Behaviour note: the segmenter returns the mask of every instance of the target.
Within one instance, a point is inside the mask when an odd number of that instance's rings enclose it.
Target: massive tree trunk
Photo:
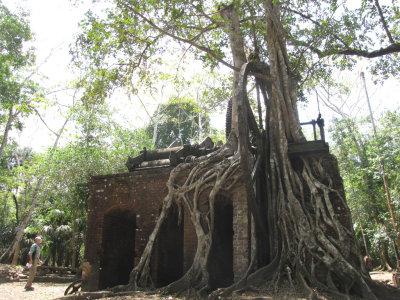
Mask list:
[[[168,184],[168,194],[164,201],[162,210],[139,263],[132,271],[129,288],[152,286],[150,262],[156,240],[162,226],[175,205],[188,210],[197,235],[197,249],[192,266],[182,278],[162,289],[166,292],[173,293],[193,288],[200,294],[212,292],[207,265],[213,241],[215,196],[222,190],[231,191],[239,181],[245,184],[252,223],[252,255],[248,270],[243,275],[242,279],[227,288],[214,292],[214,296],[222,296],[244,287],[261,286],[273,278],[275,283],[285,277],[304,285],[312,299],[316,289],[342,296],[351,294],[367,299],[376,299],[385,293],[386,287],[379,286],[370,279],[353,230],[349,208],[346,203],[343,186],[335,157],[329,154],[315,156],[305,155],[289,158],[288,149],[289,143],[301,142],[305,140],[300,127],[296,104],[297,98],[296,83],[291,75],[282,26],[279,20],[279,7],[273,0],[266,0],[264,6],[266,13],[266,37],[269,59],[269,67],[258,62],[245,63],[243,40],[234,6],[225,7],[220,13],[230,26],[228,30],[235,65],[242,64],[240,73],[235,72],[233,91],[232,133],[227,143],[216,152],[188,163],[180,164],[172,171]],[[246,84],[248,74],[255,74],[266,105],[265,110],[266,132],[258,127],[247,99]],[[200,196],[203,192],[208,194],[208,211],[201,210]],[[256,141],[251,145],[256,147],[255,154],[250,151],[250,135]],[[400,295],[398,290],[384,296],[394,299]],[[188,173],[184,182],[179,182],[179,174]]]
[[[226,29],[229,36],[232,54],[235,69],[234,71],[233,84],[233,88],[232,92],[233,96],[232,107],[232,119],[231,124],[232,130],[237,131],[239,126],[237,117],[238,111],[237,105],[238,101],[237,99],[238,95],[239,71],[243,64],[247,62],[245,53],[244,44],[243,38],[240,32],[240,27],[239,18],[235,7],[233,4],[220,10],[220,15],[227,23]]]
[[[285,44],[283,27],[279,21],[279,5],[266,0],[264,6],[267,14],[266,27],[266,38],[269,57],[270,74],[272,78],[272,91],[269,101],[270,116],[267,131],[268,156],[266,160],[268,196],[268,205],[270,213],[268,217],[268,232],[273,232],[275,227],[278,227],[277,233],[281,238],[276,237],[272,244],[280,244],[270,249],[272,253],[278,249],[282,249],[273,256],[281,256],[275,271],[283,274],[287,270],[304,285],[317,287],[341,294],[355,293],[366,298],[375,298],[368,284],[369,278],[352,227],[350,213],[344,197],[343,187],[338,171],[337,161],[329,154],[323,157],[303,156],[292,159],[288,156],[288,144],[304,140],[299,123],[296,102],[296,85],[290,73],[290,67]],[[259,283],[270,277],[272,272],[267,265],[265,275],[262,270],[257,271],[257,276],[252,276],[250,282]]]

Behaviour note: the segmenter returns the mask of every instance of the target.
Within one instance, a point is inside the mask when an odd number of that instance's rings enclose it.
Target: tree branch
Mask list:
[[[322,57],[328,56],[330,55],[339,54],[352,56],[356,56],[368,58],[373,58],[380,57],[386,55],[400,52],[400,45],[399,43],[395,43],[390,45],[385,48],[381,48],[377,50],[369,51],[362,50],[356,49],[348,49],[335,52],[331,53],[328,52],[324,54],[324,52]]]
[[[38,116],[42,122],[50,132],[57,136],[58,134],[49,127],[46,122],[42,117],[38,110],[34,107],[32,107],[32,108]]]
[[[382,25],[384,29],[391,44],[395,44],[395,41],[394,41],[392,36],[388,28],[387,23],[383,15],[383,13],[378,0],[374,0],[375,7],[377,8],[380,18]]]
[[[240,70],[236,68],[216,55],[213,51],[208,48],[205,47],[197,44],[192,41],[193,40],[188,40],[181,37],[175,35],[165,30],[158,26],[153,22],[142,14],[137,11],[133,8],[131,8],[131,9],[133,13],[141,18],[147,23],[155,29],[164,34],[172,38],[177,40],[191,45],[204,52],[208,54],[219,62],[233,70],[235,70],[239,71]]]
[[[193,3],[189,3],[190,6],[200,13],[201,16],[209,20],[213,23],[217,23],[216,21],[212,19],[209,15],[205,13],[201,8],[201,11],[197,5],[196,7]],[[217,12],[213,13],[215,14],[219,13]]]
[[[19,210],[18,201],[16,196],[13,192],[12,195],[15,205],[16,210],[15,215],[16,213],[16,221],[18,225],[19,222]]]
[[[298,15],[307,20],[308,20],[317,26],[322,26],[321,24],[310,17],[298,11],[288,8],[287,9],[288,11]],[[333,34],[334,37],[341,42],[344,46],[344,47],[349,48],[348,42],[347,44],[339,35]]]
[[[153,122],[154,124],[154,121],[151,115],[147,109],[146,106],[139,95],[137,93],[136,96],[139,100],[146,113],[150,119],[152,123]],[[130,95],[128,95],[129,99],[131,98]]]
[[[342,55],[355,56],[367,58],[373,58],[380,57],[386,55],[400,52],[400,43],[395,43],[390,45],[386,47],[375,50],[369,51],[358,49],[350,49],[352,48],[340,50],[330,50],[324,51],[312,46],[305,42],[301,41],[297,41],[293,40],[294,44],[306,47],[315,53],[321,58],[330,56],[335,55]]]

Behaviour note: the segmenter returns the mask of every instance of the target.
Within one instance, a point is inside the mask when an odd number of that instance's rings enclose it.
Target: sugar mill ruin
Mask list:
[[[128,161],[130,172],[126,173],[93,177],[90,186],[90,200],[88,215],[85,261],[92,266],[90,275],[82,287],[87,290],[102,289],[128,283],[130,272],[137,263],[153,229],[167,191],[166,185],[172,168],[180,161],[191,156],[204,155],[216,149],[209,138],[199,145],[178,147],[149,151],[144,150],[139,156]],[[243,185],[239,184],[232,192],[219,194],[215,204],[218,223],[215,227],[216,243],[213,248],[210,266],[213,275],[212,282],[215,287],[228,286],[245,271],[249,262],[249,228],[246,193]],[[197,237],[186,208],[185,213],[179,218],[177,211],[163,228],[157,243],[151,268],[155,286],[163,286],[180,278],[190,267],[196,251]],[[207,205],[207,199],[200,199],[200,203]],[[185,180],[185,174],[181,174],[181,180]]]
[[[206,138],[201,144],[180,146],[172,145],[168,148],[148,151],[144,149],[137,157],[129,158],[126,164],[129,172],[125,173],[92,177],[90,184],[90,196],[88,213],[84,269],[86,273],[83,279],[82,290],[93,291],[128,284],[132,269],[138,264],[149,237],[153,230],[167,193],[167,182],[174,167],[182,162],[189,161],[196,157],[205,156],[220,148],[221,142],[215,146],[210,138]],[[223,188],[215,198],[214,211],[215,219],[212,248],[207,266],[210,274],[210,285],[213,289],[229,286],[241,278],[249,266],[251,257],[252,229],[245,184],[239,181],[232,187]],[[172,214],[168,217],[157,238],[151,263],[151,274],[154,287],[161,287],[177,280],[185,274],[192,265],[197,245],[197,236],[189,213],[186,207],[181,215],[176,206]],[[317,156],[328,152],[328,146],[324,140],[317,140],[315,124],[319,126],[321,136],[323,137],[323,121],[314,121],[305,124],[313,125],[315,140],[291,145],[289,150],[293,158],[300,154]],[[208,212],[208,194],[204,193],[198,201],[200,211]],[[178,175],[179,181],[185,181],[190,173],[190,170]]]

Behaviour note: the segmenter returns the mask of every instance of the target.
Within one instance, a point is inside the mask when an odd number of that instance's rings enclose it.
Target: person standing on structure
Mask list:
[[[29,263],[31,266],[28,280],[25,286],[25,290],[29,291],[33,291],[35,289],[32,287],[32,283],[36,274],[37,264],[42,264],[42,262],[40,259],[40,248],[39,246],[42,241],[41,237],[37,236],[35,239],[35,243],[31,246],[29,253],[28,251],[29,259]]]

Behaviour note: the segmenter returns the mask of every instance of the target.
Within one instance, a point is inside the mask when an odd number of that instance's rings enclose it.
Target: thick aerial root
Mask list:
[[[95,299],[99,299],[117,297],[131,296],[140,297],[144,297],[143,293],[139,292],[128,291],[124,292],[101,291],[96,291],[98,292],[81,292],[77,294],[62,297],[56,298],[54,299],[57,300],[78,300]]]
[[[197,248],[193,264],[182,278],[161,289],[162,293],[175,294],[186,290],[195,289],[201,296],[210,292],[208,271],[207,266],[208,257],[211,247],[214,222],[214,199],[220,191],[230,191],[241,177],[239,173],[239,158],[234,155],[237,145],[235,135],[232,134],[227,144],[207,156],[198,158],[191,162],[178,165],[171,173],[167,184],[168,188],[168,194],[164,200],[162,208],[154,229],[150,236],[139,263],[132,271],[130,277],[129,287],[135,290],[141,287],[154,287],[150,269],[150,263],[153,249],[161,228],[174,206],[179,208],[180,216],[185,208],[188,212],[197,236]],[[202,199],[207,199],[208,204],[201,203]],[[187,174],[183,183],[182,174]],[[204,207],[208,207],[208,211],[204,211]]]
[[[82,281],[83,280],[79,280],[75,281],[68,286],[64,293],[65,296],[69,294],[73,294],[77,292],[77,291],[81,289]]]
[[[295,277],[307,290],[311,286],[340,297],[351,295],[357,295],[365,299],[377,299],[369,284],[369,277],[364,265],[351,225],[350,215],[344,197],[339,175],[330,172],[336,168],[325,168],[331,164],[331,158],[328,156],[319,161],[312,158],[302,160],[303,168],[298,168],[299,164],[293,168],[288,164],[287,169],[292,170],[290,176],[284,174],[284,177],[295,179],[285,184],[287,198],[285,197],[281,207],[280,222],[284,238],[283,241],[286,254],[283,258],[287,267],[294,271]],[[317,297],[314,293],[310,293],[310,297]],[[279,268],[282,274],[284,269]]]
[[[248,119],[247,104],[245,87],[246,80],[240,80],[238,96],[238,120],[241,125],[238,129],[239,144],[230,142],[218,151],[193,163],[183,164],[173,170],[168,185],[169,193],[165,199],[162,211],[139,264],[132,273],[131,280],[134,287],[145,286],[151,283],[150,262],[153,246],[162,225],[174,203],[181,207],[185,207],[189,213],[198,238],[198,246],[193,265],[183,277],[161,290],[166,293],[177,293],[187,290],[197,290],[199,297],[209,292],[209,277],[207,264],[212,242],[212,235],[214,227],[214,201],[217,194],[223,190],[229,193],[239,179],[245,183],[248,201],[248,207],[257,225],[258,237],[263,234],[268,235],[268,249],[264,249],[268,264],[255,271],[252,265],[238,282],[226,288],[215,291],[209,298],[215,298],[225,296],[248,287],[259,287],[273,281],[276,288],[285,278],[293,288],[297,282],[309,292],[310,299],[319,298],[317,291],[326,292],[339,297],[356,296],[366,299],[379,299],[387,290],[371,281],[365,267],[352,227],[352,223],[336,161],[330,156],[317,158],[308,156],[292,158],[288,157],[288,142],[301,142],[304,138],[300,131],[294,95],[291,91],[292,80],[285,47],[281,36],[277,34],[281,29],[276,30],[275,14],[276,7],[272,1],[265,1],[267,14],[267,38],[271,76],[274,80],[267,109],[270,117],[265,139],[267,150],[256,154],[266,162],[262,169],[265,173],[265,195],[256,195],[253,178],[250,174],[255,174],[253,158],[250,154]],[[189,172],[183,184],[176,180],[182,170]],[[200,200],[204,198],[205,193],[208,197],[208,208],[202,210]],[[259,214],[259,209],[266,209],[267,220],[262,219],[263,214]],[[247,76],[247,70],[245,65],[240,72],[243,78]],[[258,150],[262,148],[260,143]]]
[[[279,266],[281,258],[281,244],[279,243],[278,247],[278,251],[277,251],[275,256],[271,263],[264,267],[260,268],[256,271],[248,276],[247,280],[247,284],[250,286],[259,286],[272,279],[275,274],[279,271]]]
[[[373,292],[377,297],[378,299],[387,300],[395,300],[400,299],[400,289],[395,287],[390,286],[383,283],[378,282],[374,281],[371,279],[367,279],[368,284],[371,288]]]
[[[224,297],[228,296],[236,292],[245,288],[247,288],[247,279],[251,271],[254,267],[254,260],[252,260],[252,262],[249,267],[245,273],[238,281],[234,283],[230,286],[225,288],[222,288],[218,289],[209,295],[208,299],[220,299]]]
[[[198,266],[198,259],[195,258],[194,262],[188,271],[179,280],[175,281],[164,287],[159,290],[163,294],[171,294],[180,295],[188,292],[191,294],[195,294],[200,297],[205,295],[204,291],[209,289],[208,283],[206,279],[201,271],[201,267]]]

